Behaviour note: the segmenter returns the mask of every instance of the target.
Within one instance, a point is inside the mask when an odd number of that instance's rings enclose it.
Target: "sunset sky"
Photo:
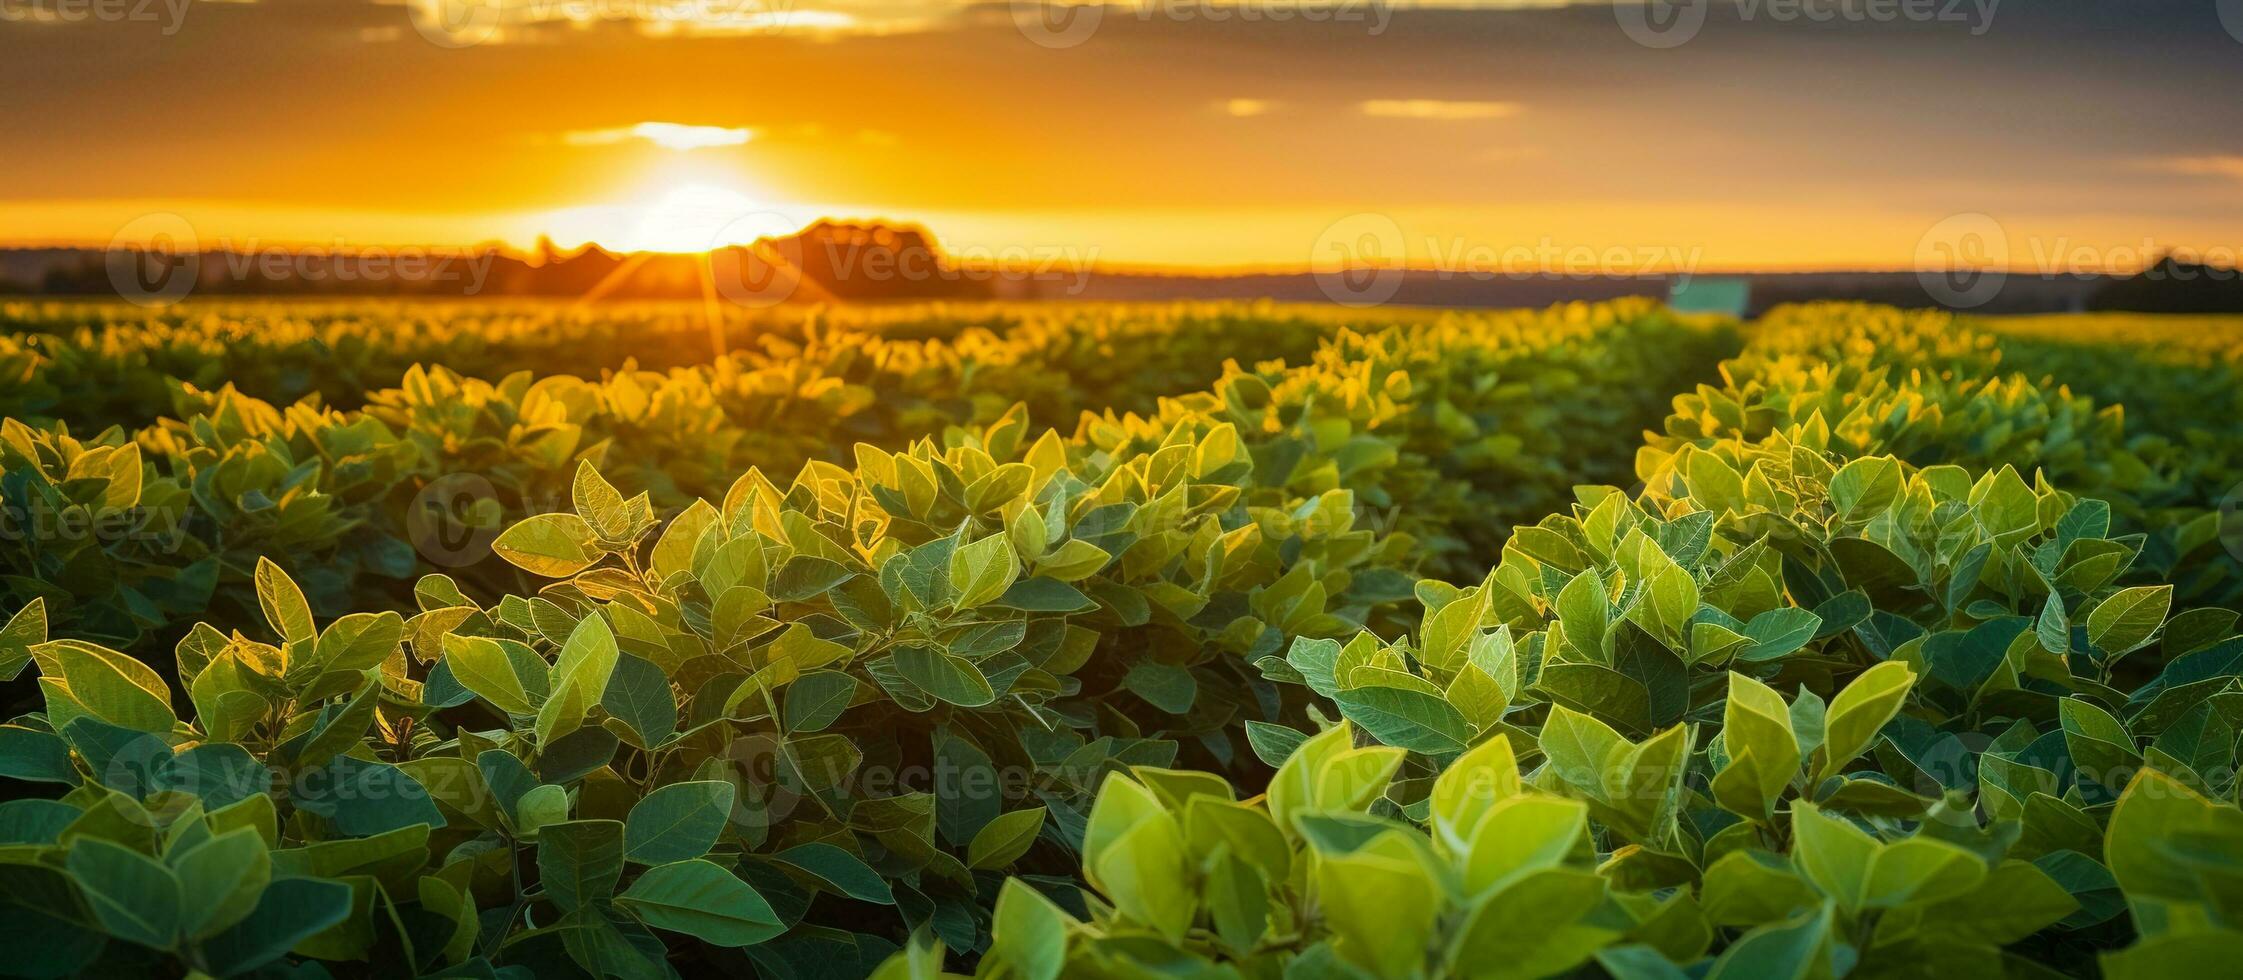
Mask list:
[[[1815,19],[1785,0],[1718,2],[1693,39],[1665,49],[1640,44],[1612,3],[1463,2],[1438,9],[1363,1],[1304,9],[1299,0],[1104,8],[1086,37],[1016,23],[1013,6],[936,0],[513,0],[491,21],[440,0],[126,0],[123,20],[87,19],[84,0],[0,0],[0,126],[9,166],[0,187],[0,243],[102,245],[147,213],[179,214],[205,245],[530,243],[539,235],[625,247],[684,248],[745,229],[827,215],[918,221],[954,250],[1050,255],[1123,265],[1305,267],[1329,238],[1368,222],[1420,264],[1535,243],[1686,257],[1698,268],[1907,268],[1927,233],[1956,214],[1986,214],[2006,232],[2013,263],[2044,264],[2075,252],[2109,262],[2148,248],[2234,249],[2243,241],[2243,4],[2212,1],[2023,0],[1936,0],[1929,22],[1880,23],[1859,15],[1901,0],[1857,0]]]

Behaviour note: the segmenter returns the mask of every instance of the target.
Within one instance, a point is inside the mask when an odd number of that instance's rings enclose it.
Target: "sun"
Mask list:
[[[773,216],[755,199],[740,189],[705,183],[691,183],[672,188],[639,206],[629,229],[610,245],[632,251],[695,253],[750,241],[772,234]]]
[[[696,253],[793,233],[805,223],[801,216],[725,174],[709,174],[705,169],[690,176],[673,172],[651,176],[605,203],[589,204],[548,212],[542,224],[555,242],[570,246],[589,242],[619,252]]]

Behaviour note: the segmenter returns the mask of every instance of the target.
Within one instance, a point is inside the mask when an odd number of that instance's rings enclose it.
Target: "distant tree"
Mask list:
[[[2109,281],[2098,288],[2089,298],[2088,307],[2095,310],[2180,313],[2224,313],[2243,312],[2243,269],[2189,262],[2167,255],[2152,266],[2133,276]]]

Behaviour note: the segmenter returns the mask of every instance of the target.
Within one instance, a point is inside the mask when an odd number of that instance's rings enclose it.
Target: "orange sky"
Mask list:
[[[2243,44],[2196,4],[2003,3],[1989,20],[1903,24],[1714,19],[1689,43],[1663,50],[1635,43],[1607,3],[1478,3],[1461,10],[1332,7],[1309,19],[1299,5],[1114,9],[1077,45],[1014,24],[1006,7],[937,0],[692,0],[505,0],[495,30],[370,0],[175,1],[173,21],[98,23],[0,20],[0,128],[15,146],[0,197],[0,242],[103,244],[147,214],[177,214],[205,246],[511,243],[596,240],[615,247],[693,248],[827,215],[916,221],[968,254],[1106,264],[1300,268],[1343,254],[1442,268],[1589,263],[1606,272],[1774,268],[1905,268],[1954,215],[1985,214],[2017,267],[2117,265],[2162,247],[2222,251],[2243,241],[2243,111],[2225,93],[2243,78]]]

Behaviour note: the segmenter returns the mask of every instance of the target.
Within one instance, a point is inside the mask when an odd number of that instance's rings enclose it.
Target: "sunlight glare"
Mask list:
[[[757,211],[757,202],[738,190],[707,184],[688,184],[673,189],[644,207],[628,237],[627,248],[638,251],[669,252],[700,252],[724,244],[733,244],[727,226]]]
[[[564,247],[591,242],[612,250],[626,252],[695,253],[794,233],[805,222],[722,177],[705,177],[701,179],[659,181],[639,193],[620,198],[619,203],[580,206],[552,212],[546,217],[547,232]]]

